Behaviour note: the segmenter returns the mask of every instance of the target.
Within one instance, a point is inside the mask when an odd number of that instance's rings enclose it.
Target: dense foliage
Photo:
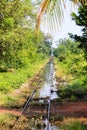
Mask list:
[[[44,37],[42,33],[38,31],[38,37],[37,37],[35,29],[34,30],[35,24],[35,17],[34,4],[33,6],[30,0],[22,0],[24,1],[17,0],[9,1],[5,0],[1,0],[0,3],[0,71],[7,71],[9,67],[10,68],[18,68],[26,66],[29,63],[36,61],[40,54],[40,58],[42,56],[46,53],[50,53],[49,52],[45,43],[44,45]],[[43,52],[44,54],[42,54]]]
[[[73,35],[71,34],[70,33],[70,37],[74,39],[75,41],[79,41],[80,43],[79,47],[83,49],[85,53],[86,59],[87,57],[87,5],[83,5],[79,7],[78,11],[78,15],[77,15],[74,13],[72,13],[72,19],[75,20],[76,24],[82,27],[83,28],[82,31],[82,36],[78,36],[78,34]]]
[[[66,98],[68,96],[66,96],[68,92],[69,96],[73,96],[70,94],[74,93],[72,94],[76,95],[77,91],[81,90],[81,92],[84,91],[83,93],[85,92],[87,95],[87,62],[85,58],[84,59],[84,54],[83,50],[78,48],[78,45],[81,43],[70,41],[72,40],[63,39],[65,40],[60,40],[60,42],[58,48],[57,47],[54,51],[54,55],[57,57],[57,61],[59,65],[60,63],[62,68],[63,67],[66,71],[67,76],[72,75],[72,80],[68,79],[70,80],[68,85],[66,86],[68,87],[64,87],[63,85],[62,89],[64,90],[63,96],[65,95]],[[74,89],[75,91],[73,91]],[[76,93],[74,92],[76,91]]]
[[[37,65],[38,67],[40,66],[41,67],[43,63],[43,60],[44,62],[47,60],[44,60],[49,54],[50,46],[46,41],[46,40],[42,32],[38,31],[37,33],[35,28],[36,20],[36,14],[35,5],[30,1],[32,0],[0,0],[0,91],[7,92],[12,89],[14,88],[18,88],[22,83],[26,81],[26,79],[30,77],[36,73],[37,71]]]

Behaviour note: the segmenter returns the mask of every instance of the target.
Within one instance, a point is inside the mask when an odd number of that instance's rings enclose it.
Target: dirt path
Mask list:
[[[67,117],[87,117],[87,101],[84,102],[74,102],[68,103],[70,102],[64,103],[60,103],[54,102],[56,103],[51,103],[51,115],[55,116],[53,115],[59,115]],[[29,115],[42,115],[40,114],[45,115],[47,114],[47,110],[46,106],[38,105],[33,105],[35,106],[31,106],[31,109],[27,108],[28,109],[24,112],[26,113],[24,114],[29,113]]]
[[[16,109],[12,109],[4,108],[0,107],[0,113],[7,114],[11,114],[19,116],[21,113],[21,111]]]
[[[87,101],[83,102],[74,102],[68,103],[70,102],[58,104],[59,103],[54,103],[52,104],[53,108],[52,106],[52,112],[53,114],[57,114],[57,113],[61,115],[68,116],[81,117],[81,116],[86,117],[87,117]]]
[[[86,117],[87,119],[87,101],[82,102],[82,101],[80,102],[74,102],[68,103],[70,102],[64,103],[60,103],[54,102],[56,103],[51,103],[51,114],[54,115],[59,115],[73,117]],[[30,107],[32,108],[31,109],[27,108],[26,113],[29,113],[31,115],[35,115],[35,114],[37,115],[42,114],[46,114],[47,112],[46,106],[43,106],[39,105],[41,106],[35,105]],[[0,108],[0,113],[4,113],[8,114],[7,113],[16,115],[20,115],[21,114],[21,110],[14,109]]]

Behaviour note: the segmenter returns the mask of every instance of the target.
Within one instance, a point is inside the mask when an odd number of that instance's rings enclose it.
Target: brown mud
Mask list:
[[[59,115],[65,117],[86,117],[87,119],[87,101],[82,102],[82,101],[78,102],[71,102],[61,103],[55,102],[51,103],[51,110],[50,114],[56,116],[54,115]],[[37,105],[33,104],[35,105],[31,105],[31,107],[28,107],[25,112],[24,114],[27,115],[25,114],[33,116],[38,115],[46,115],[47,113],[47,109],[46,105],[39,105],[39,104]],[[19,115],[21,114],[21,110],[19,109],[12,109],[4,108],[0,108],[0,113],[4,113],[8,114],[6,113],[10,114]]]

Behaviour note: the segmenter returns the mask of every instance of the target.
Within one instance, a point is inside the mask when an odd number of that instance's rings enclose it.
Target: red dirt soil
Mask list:
[[[87,101],[82,102],[82,101],[78,102],[73,102],[59,103],[57,102],[51,103],[51,113],[50,111],[51,115],[59,115],[67,117],[87,117]],[[25,114],[26,116],[26,114],[31,115],[42,115],[40,114],[44,115],[47,115],[47,110],[46,106],[41,106],[43,105],[39,106],[41,105],[37,106],[39,105],[33,105],[35,106],[31,106],[31,107],[26,109]]]
[[[16,109],[12,109],[4,108],[0,107],[0,113],[6,114],[10,114],[19,116],[21,113],[21,111]]]
[[[52,113],[56,114],[56,113],[67,116],[82,117],[80,116],[87,117],[87,101],[83,101],[85,102],[74,102],[68,103],[70,102],[58,104],[59,103],[53,103],[53,108],[52,106],[53,109],[52,110],[53,112]]]
[[[79,102],[72,102],[60,103],[56,103],[58,102],[51,103],[51,114],[54,115],[60,115],[72,117],[86,117],[87,119],[87,101],[81,101]],[[38,106],[35,105],[30,108],[32,109],[27,108],[26,110],[27,114],[29,111],[30,114],[34,114],[35,116],[35,114],[37,115],[48,112],[46,111],[47,110],[43,108],[45,107],[40,106],[42,107]],[[0,108],[0,113],[6,113],[7,115],[7,113],[16,115],[20,115],[21,114],[21,110],[13,109],[4,108]]]

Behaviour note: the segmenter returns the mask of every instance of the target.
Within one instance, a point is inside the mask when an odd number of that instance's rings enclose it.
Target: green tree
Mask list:
[[[36,17],[36,13],[34,9],[34,5],[31,2],[31,0],[11,0],[13,1],[7,0],[1,0],[0,3],[0,70],[3,71],[7,71],[8,68],[17,68],[26,66],[27,64],[35,61],[40,53],[44,53],[43,52],[44,48],[46,51],[46,44],[44,44],[44,36],[39,30],[38,33],[38,37],[36,34],[35,25]],[[37,53],[38,51],[39,53],[39,54]],[[44,54],[40,54],[42,55]]]
[[[54,54],[61,62],[62,60],[62,62],[67,60],[67,56],[69,59],[69,56],[74,55],[72,54],[77,55],[80,53],[80,49],[79,49],[76,47],[80,44],[78,43],[76,43],[68,39],[60,39],[59,42],[59,44],[57,48],[55,49],[54,50]]]
[[[52,24],[50,25],[50,29],[51,31],[55,30],[56,32],[56,28],[58,24],[60,25],[62,21],[63,15],[63,10],[62,6],[63,4],[65,8],[65,2],[67,1],[63,0],[42,0],[40,1],[41,5],[40,3],[40,9],[38,13],[37,25],[37,29],[39,27],[41,19],[45,13],[45,17],[44,17],[46,20],[46,16],[47,16],[47,20],[46,21],[49,23],[47,24]],[[71,0],[72,2],[76,4],[79,3],[87,5],[87,1],[85,0]]]
[[[83,49],[85,53],[86,59],[87,57],[87,6],[83,5],[84,6],[80,6],[78,10],[78,15],[77,15],[74,13],[72,13],[72,17],[74,21],[75,19],[76,24],[82,27],[83,28],[82,31],[82,36],[78,36],[77,34],[75,35],[69,34],[71,38],[72,38],[76,41],[79,41],[80,43],[79,47]]]
[[[64,40],[60,40],[59,46],[55,49],[54,50],[54,54],[57,58],[59,62],[63,62],[62,63],[67,65],[69,72],[73,74],[79,74],[80,73],[81,75],[82,72],[86,72],[85,68],[84,70],[85,66],[84,54],[82,50],[78,48],[78,46],[80,43],[79,42],[77,43],[68,39],[62,39]]]

